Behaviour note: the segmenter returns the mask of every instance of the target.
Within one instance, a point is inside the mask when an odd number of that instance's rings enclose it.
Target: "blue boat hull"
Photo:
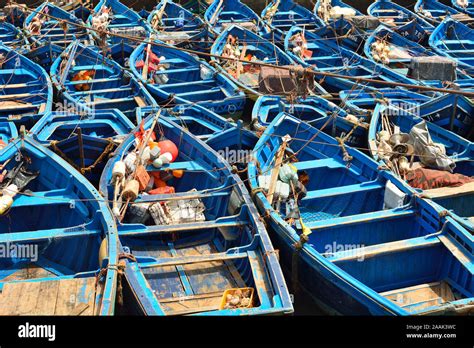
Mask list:
[[[355,315],[359,316],[368,315],[395,315],[391,311],[376,303],[366,296],[356,291],[340,277],[335,274],[323,264],[304,251],[296,251],[293,245],[296,241],[290,238],[285,230],[271,220],[267,220],[270,227],[270,235],[275,248],[279,250],[280,257],[280,261],[285,272],[287,281],[295,297],[295,303],[301,300],[298,295],[305,296],[309,296],[313,302],[327,314],[336,315]],[[304,293],[298,294],[298,286]],[[297,289],[295,289],[295,285],[293,279],[297,281]],[[296,269],[292,268],[296,263]]]

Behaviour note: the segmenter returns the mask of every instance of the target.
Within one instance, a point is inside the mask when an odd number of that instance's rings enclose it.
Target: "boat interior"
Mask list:
[[[283,32],[288,31],[291,27],[295,25],[301,27],[303,27],[307,30],[313,30],[318,28],[319,24],[311,12],[302,6],[297,5],[292,2],[281,2],[278,7],[278,10],[271,19],[271,26]]]
[[[27,35],[31,36],[34,41],[38,40],[40,42],[44,44],[47,42],[65,48],[72,42],[79,39],[81,42],[85,42],[89,40],[89,35],[86,29],[84,28],[85,24],[75,17],[71,18],[71,15],[67,12],[51,4],[45,4],[42,8],[37,10],[43,12],[45,8],[48,8],[48,15],[52,17],[45,17],[38,35],[32,34],[30,30]],[[65,18],[69,21],[72,21],[81,26],[69,25],[69,24],[65,27],[57,20],[54,18]],[[27,24],[38,14],[36,12],[27,19]]]
[[[194,135],[199,139],[206,142],[209,138],[213,137],[216,133],[221,132],[225,129],[232,127],[231,123],[219,116],[210,112],[206,109],[194,106],[181,105],[168,109],[162,115],[170,119]],[[145,107],[137,109],[137,119],[140,120],[145,119],[152,114],[157,112],[157,108]]]
[[[176,98],[180,98],[186,101],[204,103],[212,101],[220,101],[233,95],[234,91],[229,91],[229,86],[216,76],[212,68],[206,65],[201,63],[193,57],[187,57],[187,53],[181,54],[176,54],[170,49],[154,46],[151,51],[159,57],[163,56],[166,58],[160,61],[160,65],[165,65],[168,67],[164,70],[159,70],[154,72],[154,76],[159,76],[163,81],[152,85],[170,96],[172,95]],[[141,46],[143,48],[134,59],[137,62],[145,60],[145,46]],[[143,67],[135,67],[138,74],[142,75]]]
[[[25,63],[23,67],[14,65],[20,61],[15,58],[21,57],[15,52],[0,46],[0,53],[4,55],[5,60],[0,69],[0,85],[2,85],[2,93],[0,96],[0,117],[4,120],[10,120],[12,121],[30,117],[36,117],[42,114],[47,110],[49,102],[49,94],[48,85],[45,81],[47,77],[46,74],[42,75],[40,69],[31,69],[33,64],[29,63],[23,57]]]
[[[444,145],[447,155],[455,161],[455,167],[453,172],[469,176],[474,176],[474,163],[470,160],[474,155],[474,148],[473,143],[451,132],[449,132],[434,123],[427,122],[428,131],[434,143],[440,143]],[[428,198],[432,198],[433,200],[444,208],[453,211],[460,216],[471,220],[474,215],[474,208],[468,203],[474,194],[474,187],[470,182],[459,187],[446,187],[423,190],[423,194]],[[409,133],[413,126],[422,121],[422,119],[410,116],[405,113],[394,114],[390,116],[390,121],[394,124],[400,127],[401,132]],[[377,124],[377,130],[381,126],[378,122],[380,115],[378,110],[372,124]],[[420,161],[419,157],[415,155],[412,163],[416,163]]]
[[[295,139],[289,142],[289,153],[297,153],[297,162],[291,163],[300,171],[308,173],[307,195],[297,203],[304,226],[312,230],[307,245],[316,252],[363,284],[412,314],[419,314],[431,311],[440,311],[445,304],[467,304],[474,296],[474,287],[471,281],[473,274],[473,242],[457,230],[460,226],[451,220],[442,225],[437,211],[421,199],[411,200],[405,192],[404,204],[398,207],[389,207],[385,196],[388,189],[387,181],[396,184],[396,178],[385,178],[386,172],[377,172],[375,163],[354,153],[349,168],[343,160],[340,148],[321,133],[313,139],[316,129],[310,129],[292,119],[282,119],[274,130],[274,134],[288,134]],[[280,137],[271,137],[259,155],[262,171],[270,164],[281,143]],[[290,216],[295,207],[288,204],[281,207],[282,217]],[[295,220],[296,231],[302,232],[301,221]],[[307,139],[312,139],[311,143],[307,144]]]
[[[377,1],[370,6],[368,10],[370,15],[379,18],[382,22],[386,22],[389,24],[397,26],[401,26],[405,25],[413,20],[414,15],[409,13],[409,11],[395,5],[390,1]]]
[[[378,103],[381,102],[389,103],[393,105],[403,107],[405,109],[410,109],[430,100],[429,96],[408,91],[393,89],[381,89],[372,91],[352,90],[340,91],[340,98],[343,104],[347,105],[349,109],[356,111],[356,113],[364,113],[365,115],[370,116]]]
[[[23,190],[15,196],[13,204],[9,211],[0,217],[0,248],[5,256],[0,259],[0,315],[87,315],[98,314],[102,295],[102,285],[98,285],[96,281],[97,273],[103,265],[99,264],[101,246],[107,226],[101,215],[96,213],[97,205],[89,201],[91,195],[86,195],[80,181],[48,157],[43,149],[30,145],[30,140],[25,139],[26,146],[22,149],[19,141],[7,147],[0,156],[0,162],[10,169],[18,165],[20,171],[15,180],[9,182],[26,184]]]
[[[317,71],[341,74],[347,76],[358,77],[382,81],[388,81],[391,79],[380,72],[381,67],[367,60],[356,54],[351,53],[351,55],[346,54],[343,48],[338,50],[325,44],[323,39],[308,32],[305,32],[305,38],[307,41],[307,50],[312,52],[311,57],[303,59],[304,63],[315,67]],[[287,37],[288,42],[285,44],[287,51],[292,51],[294,45],[290,38],[301,30],[295,27]],[[385,86],[376,82],[364,83],[365,86],[379,89]],[[329,86],[323,80],[323,87],[330,91],[334,90],[335,86]],[[355,83],[351,80],[345,80],[339,79],[337,80],[352,85]],[[344,85],[337,84],[341,87]]]
[[[156,25],[155,30],[167,32],[168,31],[173,32],[175,31],[188,33],[188,35],[193,36],[199,33],[203,30],[205,30],[203,21],[199,17],[194,15],[187,10],[180,6],[172,2],[163,2],[157,6],[156,11],[163,11],[161,21],[160,23]],[[182,26],[178,26],[176,23],[181,20],[185,20]],[[164,10],[162,10],[162,6],[166,6]]]
[[[116,108],[123,112],[134,123],[135,108],[145,106],[150,102],[147,97],[141,90],[141,86],[132,77],[128,72],[124,72],[117,64],[90,49],[72,44],[68,49],[69,57],[74,56],[74,63],[69,67],[64,83],[64,87],[70,97],[78,103],[86,108],[101,110],[107,109]],[[61,71],[58,79],[62,78],[63,71]],[[72,60],[68,59],[66,64],[67,66]],[[81,77],[87,75],[89,77]]]
[[[252,287],[255,291],[253,307],[247,310],[259,310],[261,306],[272,307],[273,297],[271,282],[262,252],[261,238],[258,232],[259,226],[253,219],[249,206],[240,192],[239,184],[220,159],[213,158],[212,154],[208,156],[192,143],[183,140],[187,136],[166,122],[160,121],[157,131],[176,144],[180,151],[175,161],[159,169],[150,166],[146,168],[149,173],[158,173],[173,170],[183,170],[182,178],[173,178],[165,183],[175,189],[176,194],[157,194],[139,195],[132,206],[144,204],[167,206],[170,211],[174,211],[172,221],[168,224],[159,224],[152,215],[137,223],[132,215],[126,214],[119,229],[119,237],[124,249],[129,251],[137,261],[130,263],[128,278],[133,289],[135,284],[143,284],[135,287],[135,291],[145,288],[152,292],[149,299],[155,314],[175,315],[205,313],[219,310],[224,291],[235,288]],[[196,209],[181,206],[185,202],[191,202]],[[222,163],[222,168],[216,168],[214,163]],[[180,207],[180,213],[173,210],[173,206]],[[181,220],[175,220],[176,214],[181,214]]]
[[[0,24],[0,41],[2,44],[10,47],[15,46],[20,46],[26,42],[21,38],[21,31],[9,23],[5,22],[4,22]]]

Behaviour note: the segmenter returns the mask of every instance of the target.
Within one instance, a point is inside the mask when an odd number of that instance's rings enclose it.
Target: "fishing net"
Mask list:
[[[474,179],[470,177],[465,176],[461,174],[454,174],[444,171],[436,170],[425,168],[418,168],[414,170],[407,173],[406,178],[408,182],[411,187],[426,190],[439,188],[446,187],[456,187],[474,181]]]

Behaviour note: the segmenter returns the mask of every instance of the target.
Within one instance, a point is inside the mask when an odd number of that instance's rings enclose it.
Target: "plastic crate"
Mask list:
[[[235,291],[240,290],[243,292],[249,290],[250,292],[250,298],[249,305],[245,307],[238,307],[234,309],[241,308],[251,308],[253,307],[254,295],[254,288],[251,288],[247,287],[245,288],[233,288],[225,290],[223,295],[219,309],[223,310],[227,302],[226,299],[227,295],[229,294],[233,295]]]

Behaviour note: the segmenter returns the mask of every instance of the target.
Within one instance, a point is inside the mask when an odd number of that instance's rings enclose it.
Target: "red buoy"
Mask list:
[[[172,141],[168,140],[158,141],[157,145],[160,149],[161,150],[161,154],[168,153],[170,153],[172,156],[172,160],[169,162],[171,162],[175,161],[178,156],[178,149],[177,147]]]

